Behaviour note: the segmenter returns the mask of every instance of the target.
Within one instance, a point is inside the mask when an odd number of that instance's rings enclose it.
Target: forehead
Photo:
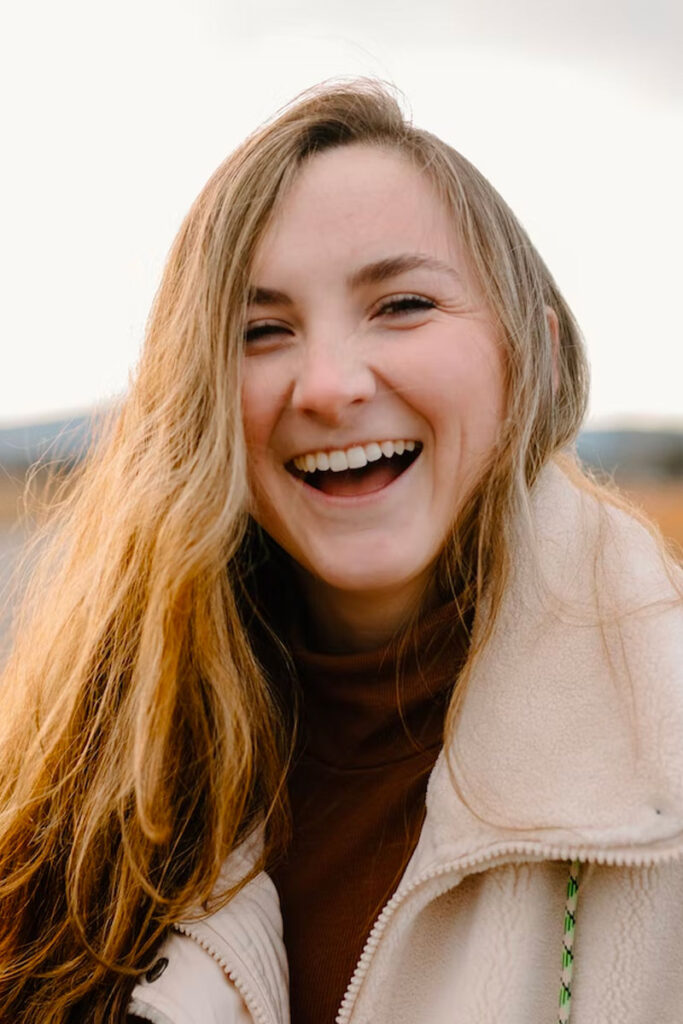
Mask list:
[[[362,260],[379,259],[395,252],[417,252],[456,262],[460,256],[460,246],[452,215],[440,198],[430,177],[403,154],[377,146],[355,144],[326,151],[311,158],[304,164],[286,194],[281,197],[271,222],[260,242],[255,255],[254,277],[268,271],[320,270],[331,263],[344,264],[344,269]]]

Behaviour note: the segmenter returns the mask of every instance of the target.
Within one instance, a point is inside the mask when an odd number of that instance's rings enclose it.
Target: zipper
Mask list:
[[[458,859],[427,871],[404,887],[400,886],[382,910],[371,930],[344,996],[334,1024],[348,1024],[362,984],[366,978],[376,952],[389,923],[398,909],[405,901],[430,882],[440,879],[440,884],[434,888],[433,898],[437,898],[459,883],[453,881],[453,875],[460,875],[459,881],[476,869],[485,865],[489,867],[499,866],[504,863],[527,863],[550,860],[600,864],[604,866],[645,866],[677,859],[683,855],[683,848],[666,851],[659,856],[628,853],[613,854],[609,852],[565,847],[540,846],[530,843],[517,843],[504,845],[486,853]]]
[[[190,938],[194,941],[219,964],[225,974],[241,996],[256,1024],[272,1024],[263,1008],[264,1000],[256,995],[243,978],[215,948],[212,944],[190,926],[183,924],[173,924],[173,930]]]
[[[481,867],[493,867],[508,863],[529,863],[549,860],[599,864],[605,866],[648,866],[674,860],[683,856],[683,848],[665,851],[661,854],[613,853],[587,848],[557,847],[518,842],[499,846],[485,853],[458,859],[428,870],[407,885],[399,887],[380,913],[371,930],[344,996],[334,1024],[348,1024],[362,984],[367,975],[375,954],[389,923],[399,907],[425,885],[440,879],[440,883],[434,888],[433,898],[437,898],[456,885],[468,874]],[[174,930],[192,939],[218,964],[239,993],[256,1024],[273,1024],[263,1007],[265,1000],[257,995],[242,976],[211,943],[189,925],[180,923],[173,926]],[[458,882],[454,882],[454,876],[459,876]]]

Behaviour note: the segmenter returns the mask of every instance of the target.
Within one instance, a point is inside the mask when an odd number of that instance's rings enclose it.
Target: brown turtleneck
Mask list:
[[[428,615],[419,627],[417,641],[401,657],[398,687],[396,645],[365,654],[329,655],[314,653],[295,643],[292,651],[303,692],[303,744],[289,780],[294,832],[286,860],[271,871],[281,902],[290,972],[291,1024],[332,1024],[373,922],[396,887],[417,842],[423,819],[427,780],[441,747],[445,709],[466,651],[465,633],[451,604]]]

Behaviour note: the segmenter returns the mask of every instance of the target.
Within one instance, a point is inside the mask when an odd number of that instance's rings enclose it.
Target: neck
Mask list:
[[[309,641],[313,649],[328,653],[359,653],[378,649],[389,643],[412,618],[430,611],[438,603],[433,582],[420,579],[412,581],[399,591],[395,589],[355,592],[332,589],[318,579],[305,575],[302,582],[310,630]]]

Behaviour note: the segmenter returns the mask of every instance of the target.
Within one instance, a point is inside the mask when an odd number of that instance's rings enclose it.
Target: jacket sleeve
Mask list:
[[[155,1024],[253,1024],[253,1020],[240,995],[220,966],[195,941],[173,932],[159,948],[157,959],[151,969],[140,977],[133,991],[128,1011],[132,1015]]]

